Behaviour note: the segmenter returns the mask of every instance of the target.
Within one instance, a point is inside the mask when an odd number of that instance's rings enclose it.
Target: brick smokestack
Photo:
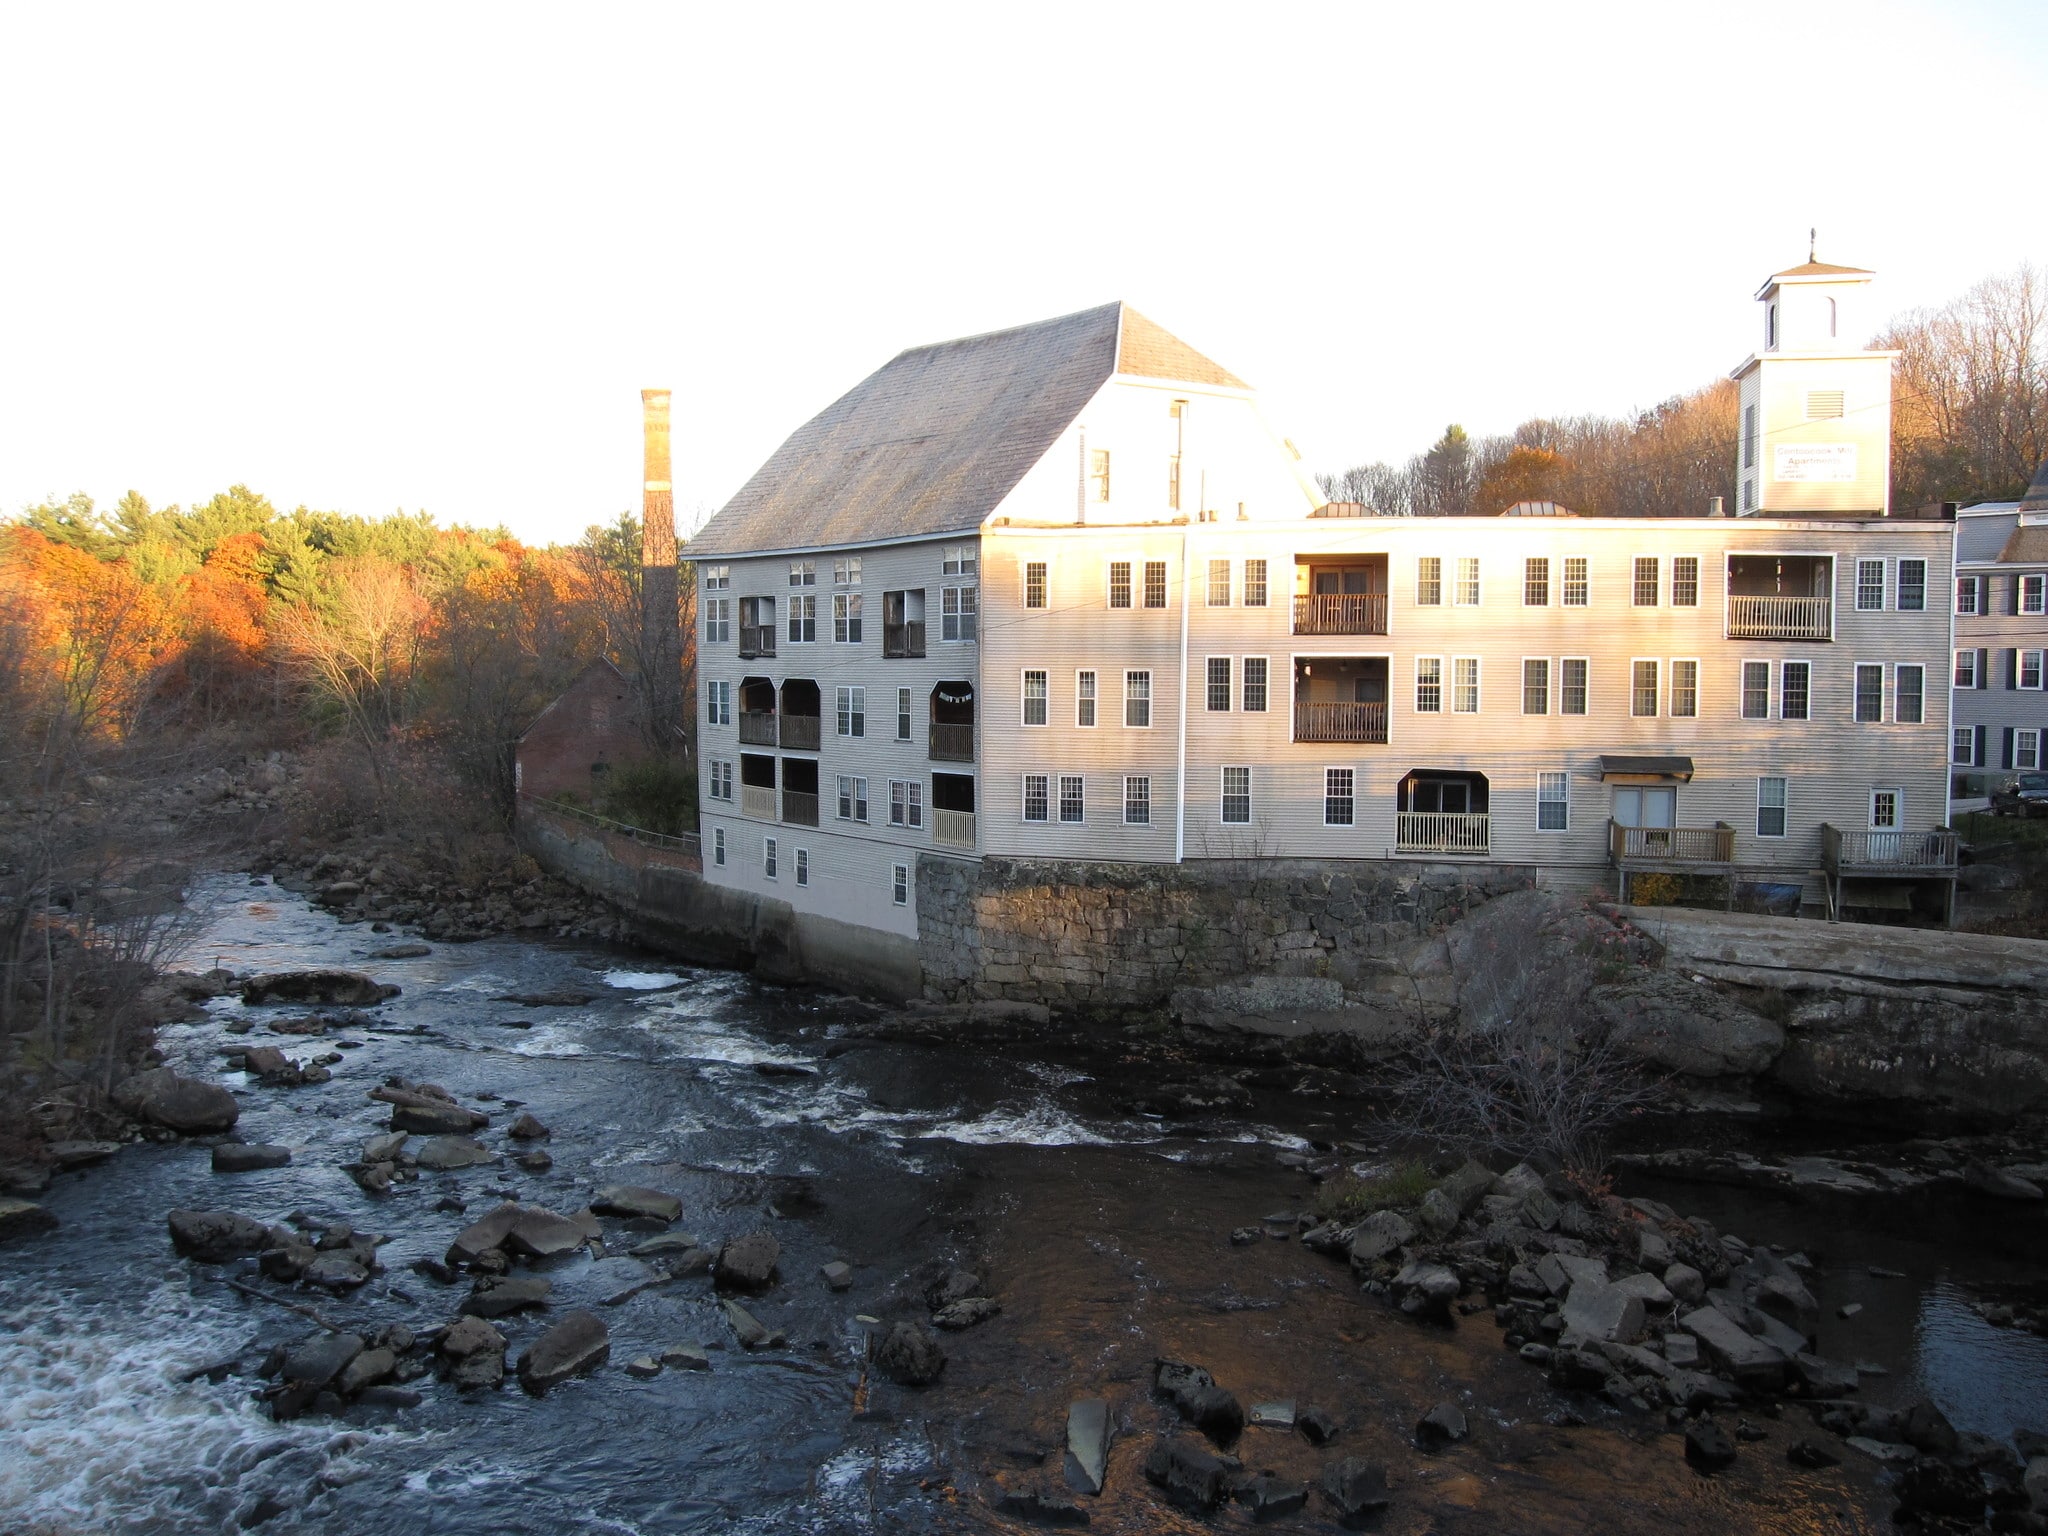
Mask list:
[[[671,396],[667,389],[642,389],[644,460],[643,486],[642,659],[647,727],[657,751],[676,750],[683,680],[680,633],[677,551],[671,478],[670,420]]]

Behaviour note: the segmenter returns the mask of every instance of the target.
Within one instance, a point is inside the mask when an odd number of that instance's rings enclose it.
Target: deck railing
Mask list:
[[[738,718],[738,739],[743,744],[773,747],[777,745],[777,717],[773,712],[742,711]]]
[[[972,763],[975,757],[974,724],[934,722],[929,725],[928,760],[967,763]]]
[[[884,624],[884,658],[920,658],[926,655],[925,622],[920,620],[896,624]]]
[[[1490,815],[1486,813],[1436,813],[1398,812],[1397,817],[1397,851],[1416,853],[1487,854],[1490,847]]]
[[[1871,831],[1845,831],[1823,823],[1822,848],[1824,865],[1832,869],[1954,869],[1959,863],[1959,838],[1952,829],[1936,829],[1920,832],[1875,830]]]
[[[782,821],[789,824],[816,827],[819,823],[819,796],[815,793],[784,789],[782,793]]]
[[[1297,702],[1294,707],[1294,741],[1301,742],[1387,743],[1388,739],[1388,705],[1382,702],[1353,702],[1319,703]]]
[[[740,658],[775,657],[777,633],[774,625],[744,625],[740,625],[739,652]]]
[[[781,734],[780,745],[786,749],[816,751],[820,750],[821,730],[821,718],[815,715],[807,716],[792,714],[784,714],[781,719]]]
[[[1359,594],[1318,594],[1297,596],[1294,600],[1294,633],[1298,635],[1382,635],[1388,633],[1388,596],[1385,592]]]
[[[771,821],[776,819],[776,792],[773,787],[742,784],[740,788],[740,805],[742,814],[749,817]]]
[[[1734,858],[1734,829],[1724,824],[1709,828],[1654,828],[1625,826],[1610,820],[1610,854],[1617,864],[1635,860],[1729,864]]]
[[[976,841],[976,814],[935,808],[931,810],[933,842],[940,845],[966,849],[974,848]]]
[[[1829,640],[1832,636],[1832,599],[1827,597],[1798,597],[1730,595],[1727,599],[1726,634],[1728,638],[1753,639],[1796,639]]]

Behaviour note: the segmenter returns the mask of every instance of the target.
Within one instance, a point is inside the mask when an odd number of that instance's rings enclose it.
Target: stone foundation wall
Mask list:
[[[919,943],[926,998],[948,1002],[1001,999],[1065,1006],[1162,1005],[1174,992],[1257,976],[1318,979],[1332,996],[1374,993],[1417,938],[1437,931],[1493,897],[1534,884],[1534,870],[1519,867],[1306,860],[1201,861],[1175,866],[991,859],[976,864],[944,859],[921,859],[918,872]]]

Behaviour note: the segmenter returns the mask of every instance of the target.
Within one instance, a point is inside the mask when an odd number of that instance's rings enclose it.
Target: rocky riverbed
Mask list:
[[[573,941],[442,943],[353,923],[274,884],[216,881],[194,1017],[161,1032],[166,1069],[123,1090],[158,1139],[73,1148],[30,1214],[0,1223],[0,1509],[36,1531],[989,1530],[1080,1519],[1109,1532],[1359,1524],[1391,1531],[1880,1530],[1903,1500],[1933,1521],[1975,1492],[2000,1529],[2027,1529],[2024,1432],[2048,1427],[2040,1201],[1932,1176],[1909,1190],[1754,1175],[1754,1167],[1878,1167],[1883,1159],[1773,1149],[1738,1131],[1695,1160],[1623,1167],[1614,1189],[1583,1192],[1529,1169],[1451,1170],[1431,1193],[1354,1224],[1313,1220],[1318,1177],[1379,1162],[1339,1072],[1162,1061],[1158,1044],[1112,1030],[1035,1045],[1027,1019],[981,1050],[861,1006]],[[1899,1166],[1984,1165],[2028,1182],[2024,1148],[1914,1151]],[[248,978],[323,969],[370,978],[264,988]]]

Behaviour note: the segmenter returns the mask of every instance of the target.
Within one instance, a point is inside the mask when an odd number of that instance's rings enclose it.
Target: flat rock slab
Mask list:
[[[470,1137],[450,1134],[435,1136],[424,1143],[414,1158],[419,1167],[436,1171],[451,1171],[496,1161],[497,1154]]]
[[[1631,1344],[1642,1337],[1645,1323],[1645,1310],[1642,1298],[1616,1286],[1581,1279],[1573,1285],[1562,1307],[1562,1319],[1567,1332],[1575,1332],[1595,1341]]]
[[[462,1304],[461,1311],[466,1315],[490,1319],[507,1316],[525,1309],[545,1306],[553,1287],[550,1279],[539,1277],[521,1277],[483,1282]]]
[[[1660,1309],[1672,1307],[1677,1300],[1666,1285],[1655,1276],[1645,1272],[1627,1276],[1614,1282],[1612,1288],[1636,1296],[1641,1299],[1647,1309]]]
[[[698,1345],[672,1345],[664,1348],[659,1357],[665,1366],[673,1369],[708,1370],[712,1367],[709,1352]]]
[[[55,1229],[59,1224],[58,1217],[34,1202],[10,1198],[0,1198],[0,1243],[27,1237]]]
[[[488,1123],[488,1118],[457,1105],[427,1102],[414,1104],[394,1104],[391,1110],[389,1124],[391,1131],[433,1136],[466,1134]]]
[[[652,1259],[685,1253],[699,1246],[697,1240],[692,1234],[680,1232],[666,1232],[651,1237],[633,1246],[628,1252],[633,1258]]]
[[[1292,1399],[1279,1401],[1256,1402],[1251,1405],[1249,1419],[1250,1425],[1292,1429],[1296,1421],[1296,1404]]]
[[[207,1263],[223,1263],[260,1252],[285,1241],[284,1236],[273,1237],[274,1229],[239,1213],[174,1210],[168,1214],[167,1223],[173,1245],[181,1255]]]
[[[1350,1258],[1353,1265],[1364,1266],[1385,1259],[1412,1240],[1415,1234],[1414,1225],[1396,1211],[1378,1211],[1364,1219],[1355,1231],[1350,1249]]]
[[[1070,1404],[1067,1420],[1068,1477],[1070,1482],[1090,1493],[1099,1494],[1103,1489],[1111,1427],[1107,1401],[1099,1399],[1079,1399]]]
[[[432,953],[431,945],[417,943],[404,943],[370,951],[365,958],[376,960],[394,960],[426,957]]]
[[[576,1251],[589,1240],[589,1234],[576,1220],[539,1207],[521,1207],[502,1245],[506,1250],[531,1258],[549,1258]]]
[[[293,1155],[288,1147],[272,1144],[221,1143],[212,1148],[211,1167],[215,1173],[235,1173],[278,1168],[290,1164]]]
[[[500,995],[491,1000],[530,1007],[576,1007],[585,1005],[594,1000],[596,995],[578,991],[563,989],[557,990]]]
[[[112,1098],[118,1107],[139,1120],[184,1134],[218,1133],[232,1129],[239,1115],[239,1105],[231,1092],[219,1085],[182,1077],[167,1067],[129,1076],[113,1089]]]
[[[401,994],[399,986],[380,983],[361,973],[338,969],[312,969],[268,974],[251,978],[242,987],[242,1000],[249,1004],[288,1003],[317,1005],[370,1006]]]
[[[987,1297],[968,1297],[948,1304],[932,1314],[932,1322],[935,1327],[950,1331],[961,1331],[978,1325],[999,1315],[1002,1310],[1000,1304]]]
[[[1787,1365],[1787,1356],[1775,1347],[1753,1336],[1714,1307],[1702,1307],[1684,1315],[1680,1320],[1681,1326],[1695,1337],[1711,1359],[1745,1386],[1773,1388],[1782,1383]]]
[[[1544,1255],[1534,1266],[1535,1272],[1553,1296],[1564,1296],[1578,1281],[1587,1280],[1603,1285],[1608,1282],[1605,1260],[1577,1257],[1552,1252]]]
[[[118,1154],[122,1145],[119,1141],[65,1140],[49,1143],[44,1150],[58,1171],[66,1172],[103,1162]]]
[[[600,1188],[589,1207],[598,1214],[624,1218],[652,1220],[666,1223],[675,1221],[681,1214],[681,1200],[674,1195],[640,1186],[613,1185]]]
[[[592,1312],[572,1311],[543,1333],[520,1358],[516,1367],[522,1387],[537,1396],[567,1378],[596,1368],[608,1359],[610,1344],[608,1326]]]
[[[330,1384],[365,1348],[366,1340],[355,1334],[321,1334],[313,1337],[289,1351],[283,1363],[282,1377],[285,1381],[308,1384],[316,1387]]]
[[[769,1328],[736,1301],[726,1298],[720,1303],[739,1343],[748,1350],[779,1348],[786,1344],[786,1336],[779,1330]]]

